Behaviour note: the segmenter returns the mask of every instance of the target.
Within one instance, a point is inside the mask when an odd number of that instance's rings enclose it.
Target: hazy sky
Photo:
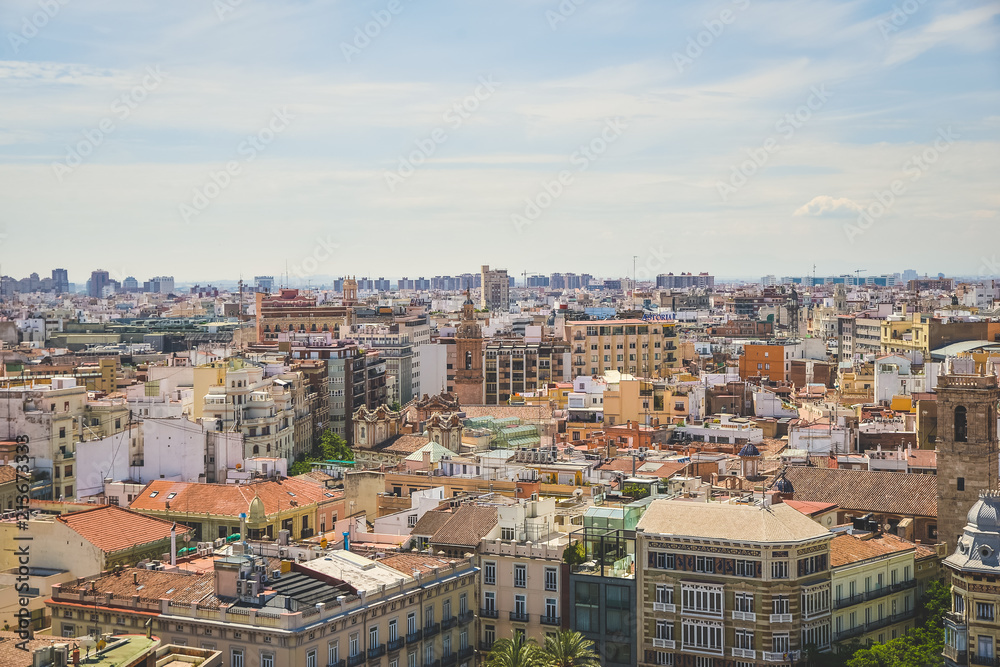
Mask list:
[[[910,1],[884,2],[726,0],[722,2],[579,0],[352,0],[4,0],[0,9],[0,270],[17,277],[62,266],[80,283],[97,267],[142,279],[161,274],[202,281],[260,274],[334,275],[430,276],[475,271],[484,263],[529,272],[573,271],[605,275],[631,274],[634,254],[640,277],[668,271],[710,271],[720,276],[798,275],[890,270],[1000,273],[1000,194],[999,2]]]

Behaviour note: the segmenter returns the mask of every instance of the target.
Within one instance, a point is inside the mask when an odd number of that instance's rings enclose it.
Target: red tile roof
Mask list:
[[[380,561],[381,563],[406,574],[411,577],[414,569],[423,572],[431,572],[438,568],[450,568],[455,561],[452,559],[447,559],[442,557],[425,554],[399,554],[386,557]]]
[[[830,561],[831,567],[837,567],[853,563],[896,554],[915,549],[916,545],[894,535],[888,534],[883,534],[865,539],[849,534],[839,534],[830,543]]]
[[[784,500],[783,502],[801,513],[811,517],[823,513],[834,510],[838,507],[835,503],[831,503],[808,501]]]
[[[16,469],[12,466],[4,465],[0,467],[0,484],[3,484],[13,482],[16,478]]]
[[[455,511],[453,515],[442,527],[438,529],[430,539],[430,543],[434,545],[458,546],[469,547],[472,551],[479,545],[482,539],[496,526],[498,519],[497,507],[491,506],[463,505]]]
[[[169,539],[173,522],[146,516],[114,505],[100,505],[87,510],[60,515],[55,520],[65,525],[105,553],[110,553],[163,540]],[[178,524],[177,529],[178,539],[192,529]]]
[[[147,485],[129,506],[135,511],[167,511],[166,504],[170,503],[170,510],[233,517],[247,511],[250,503],[256,495],[260,497],[268,516],[296,507],[334,500],[325,494],[334,492],[323,489],[314,482],[290,478],[279,481],[271,480],[242,485],[174,482],[163,480],[155,480]]]
[[[832,469],[793,466],[786,469],[785,477],[793,484],[795,500],[835,503],[843,510],[850,511],[897,514],[907,516],[937,517],[937,480],[935,475],[907,473],[903,472]]]

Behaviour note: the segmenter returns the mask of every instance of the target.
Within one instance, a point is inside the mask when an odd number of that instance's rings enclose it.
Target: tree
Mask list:
[[[533,640],[526,640],[522,633],[514,632],[511,639],[501,639],[495,642],[486,660],[487,667],[546,667],[550,664],[547,654],[540,649]]]
[[[944,614],[950,610],[950,585],[940,581],[935,581],[928,588],[917,607],[922,610],[917,619],[917,627],[902,637],[894,639],[884,644],[878,644],[856,651],[847,662],[847,667],[919,667],[942,664],[941,654],[944,647],[944,635],[943,622]]]
[[[544,651],[548,655],[550,667],[600,667],[600,659],[594,648],[594,644],[577,631],[567,630],[546,638]]]
[[[634,500],[639,500],[649,495],[649,490],[643,487],[633,484],[627,486],[622,490],[622,494],[630,497]]]
[[[563,561],[569,565],[574,566],[583,563],[586,558],[586,553],[584,547],[580,542],[577,541],[570,544],[564,549],[563,556]]]
[[[354,461],[354,456],[353,452],[344,439],[329,429],[325,429],[322,434],[318,454],[325,460]]]

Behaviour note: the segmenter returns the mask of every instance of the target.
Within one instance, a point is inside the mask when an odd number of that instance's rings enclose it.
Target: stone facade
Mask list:
[[[1000,464],[997,434],[997,408],[1000,397],[996,375],[986,376],[950,374],[939,376],[937,389],[938,433],[937,443],[938,455],[938,539],[948,544],[949,550],[954,547],[956,538],[962,533],[968,511],[978,500],[980,491],[997,489],[1000,475]]]

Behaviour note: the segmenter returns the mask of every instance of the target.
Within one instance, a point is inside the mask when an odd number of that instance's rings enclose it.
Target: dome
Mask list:
[[[993,495],[981,495],[980,499],[972,506],[967,515],[967,522],[981,531],[1000,532],[1000,497]]]
[[[255,529],[263,529],[267,524],[266,513],[264,505],[259,496],[255,496],[249,505],[248,516],[246,522],[248,528]]]
[[[739,451],[738,456],[743,457],[760,457],[760,452],[752,443],[748,443]]]
[[[774,490],[784,494],[790,494],[794,493],[794,488],[790,481],[783,477],[774,484],[773,488]]]

